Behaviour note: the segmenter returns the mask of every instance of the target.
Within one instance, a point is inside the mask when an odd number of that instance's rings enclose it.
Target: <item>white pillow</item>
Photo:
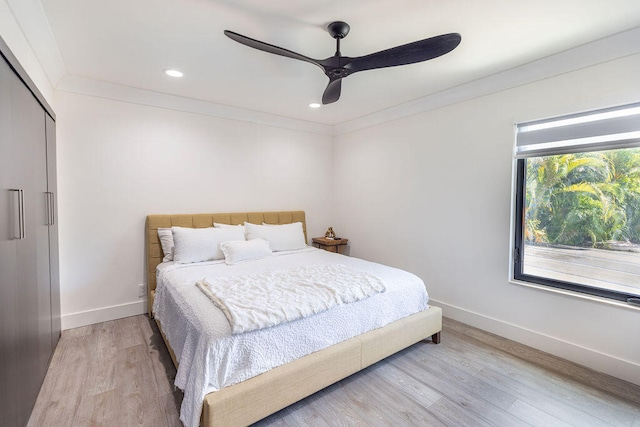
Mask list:
[[[218,223],[214,222],[213,224],[215,228],[228,228],[239,227],[241,228],[243,233],[245,232],[244,226],[242,224],[234,225],[226,224],[222,223]]]
[[[173,260],[173,256],[174,246],[173,236],[171,228],[158,228],[158,236],[160,240],[161,245],[164,256],[162,262],[168,262]]]
[[[174,242],[174,262],[179,263],[190,263],[223,259],[224,255],[220,249],[220,243],[227,241],[238,240],[245,240],[245,236],[241,229],[236,227],[232,228],[194,228],[172,227],[173,238]]]
[[[243,241],[228,241],[220,244],[220,248],[224,255],[226,264],[231,265],[247,261],[260,259],[272,255],[272,252],[267,241],[263,239],[258,238],[253,240]]]
[[[258,225],[245,222],[245,231],[247,240],[261,238],[269,242],[269,245],[272,251],[285,251],[302,249],[306,247],[306,243],[301,222],[279,225]]]

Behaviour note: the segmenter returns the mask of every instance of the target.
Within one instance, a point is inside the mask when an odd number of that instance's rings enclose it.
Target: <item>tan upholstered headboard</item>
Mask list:
[[[156,266],[162,262],[163,254],[157,232],[158,228],[169,228],[173,226],[196,228],[212,227],[214,222],[234,225],[246,222],[257,224],[287,224],[295,222],[301,222],[305,236],[305,241],[308,242],[305,217],[305,211],[282,211],[278,212],[252,212],[230,213],[198,214],[156,215],[147,215],[145,229],[148,288],[149,315],[152,316],[152,308],[156,285]]]

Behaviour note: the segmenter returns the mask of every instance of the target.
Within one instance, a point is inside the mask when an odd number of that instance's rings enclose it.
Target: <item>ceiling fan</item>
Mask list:
[[[329,33],[336,41],[336,52],[334,56],[321,60],[314,59],[280,47],[247,37],[225,29],[224,34],[235,41],[250,47],[270,53],[311,63],[321,68],[330,80],[323,94],[322,103],[329,104],[338,100],[341,93],[341,80],[356,72],[368,70],[416,63],[432,59],[448,53],[457,47],[461,41],[461,36],[457,33],[449,33],[425,39],[355,58],[343,56],[340,51],[340,40],[346,37],[351,27],[347,23],[340,21],[329,23],[327,29]]]

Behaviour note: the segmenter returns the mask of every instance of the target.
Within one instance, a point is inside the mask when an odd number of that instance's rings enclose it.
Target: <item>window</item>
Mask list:
[[[513,279],[604,297],[640,305],[640,103],[516,125],[516,177],[513,270]]]

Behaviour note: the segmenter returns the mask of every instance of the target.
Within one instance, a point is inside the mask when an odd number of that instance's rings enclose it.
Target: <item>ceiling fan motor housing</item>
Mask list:
[[[326,27],[330,35],[335,39],[340,39],[344,38],[348,35],[350,28],[348,24],[342,21],[336,21],[331,23]]]

